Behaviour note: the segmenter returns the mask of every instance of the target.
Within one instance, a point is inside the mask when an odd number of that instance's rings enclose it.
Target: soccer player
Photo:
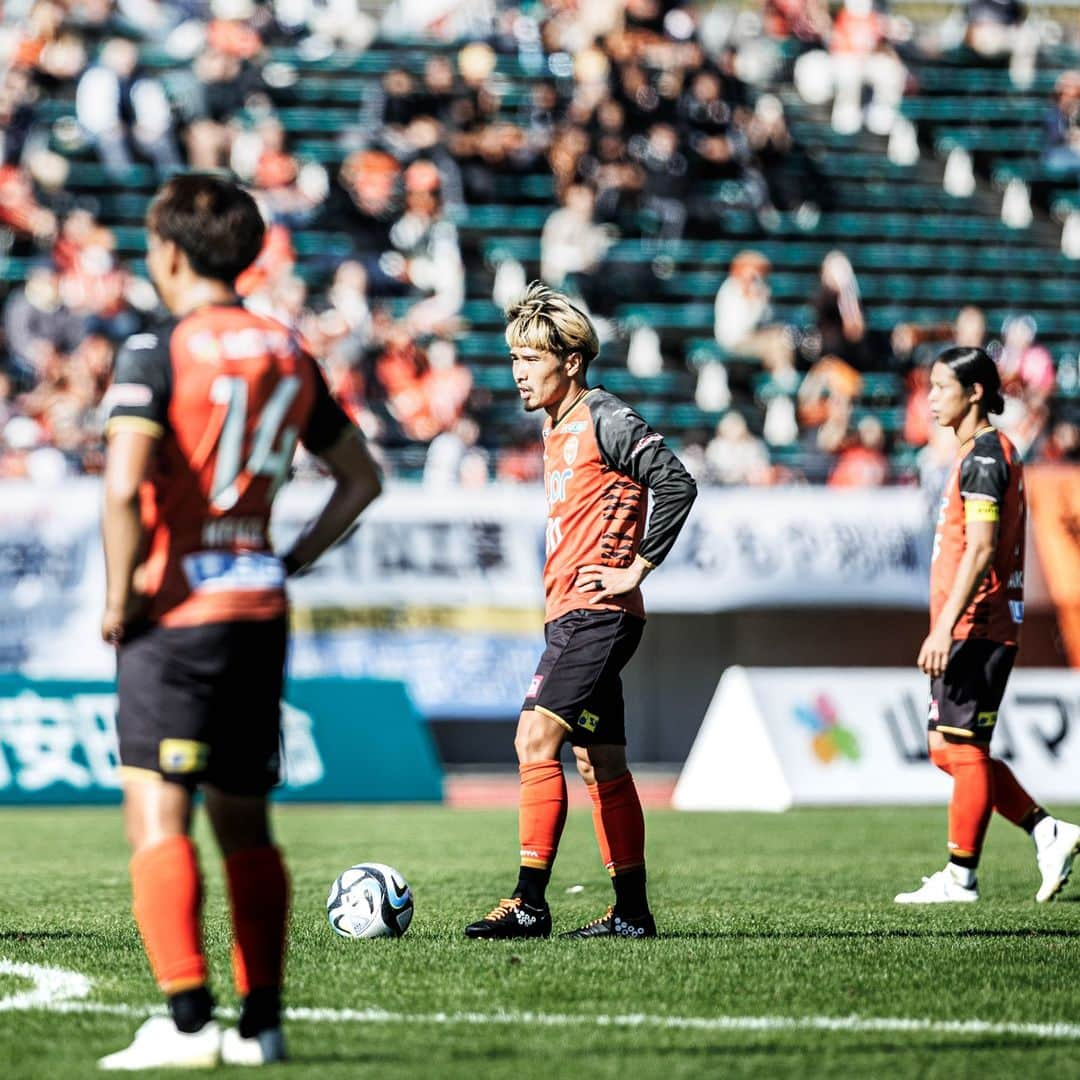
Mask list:
[[[545,649],[525,698],[515,738],[520,778],[520,870],[514,894],[464,931],[469,938],[549,937],[552,922],[545,894],[566,816],[567,790],[559,752],[568,740],[593,803],[593,822],[604,865],[612,878],[616,899],[603,916],[563,937],[654,937],[657,933],[646,895],[644,818],[625,750],[624,704],[620,673],[637,648],[645,625],[640,582],[669,552],[697,495],[693,480],[663,441],[628,405],[600,387],[589,389],[586,370],[600,348],[592,322],[565,297],[535,281],[508,310],[507,340],[516,384],[526,411],[545,410],[544,459],[547,501]],[[646,528],[647,495],[651,489],[654,505]]]
[[[1003,408],[999,373],[992,359],[979,347],[953,347],[941,353],[932,369],[929,402],[936,421],[954,431],[960,443],[959,457],[947,483],[937,523],[931,567],[931,629],[918,654],[918,667],[931,678],[928,743],[931,761],[954,779],[948,817],[948,862],[945,868],[924,880],[920,889],[894,897],[899,904],[978,901],[976,870],[991,812],[996,811],[1033,837],[1041,880],[1035,899],[1040,903],[1053,899],[1067,881],[1075,855],[1080,851],[1080,827],[1051,817],[1022,787],[1006,763],[990,756],[990,742],[1016,652],[1023,613],[1023,584],[1026,511],[1022,467],[1015,446],[987,420]]]
[[[159,191],[148,212],[148,270],[161,299],[174,318],[162,330],[130,337],[118,354],[108,404],[103,533],[108,584],[102,636],[118,647],[118,730],[126,832],[132,849],[133,910],[155,979],[168,1000],[169,1016],[148,1019],[129,1047],[101,1059],[100,1067],[113,1070],[241,1064],[257,1065],[284,1058],[280,1006],[289,887],[283,859],[271,836],[266,795],[278,779],[280,707],[286,646],[286,577],[312,562],[341,536],[380,489],[378,474],[362,438],[331,397],[319,369],[288,328],[240,307],[232,284],[259,252],[265,230],[253,198],[234,184],[212,176],[192,174],[174,177]],[[200,787],[225,865],[234,932],[233,969],[242,1007],[238,1026],[222,1033],[214,1019],[201,936],[201,877],[189,830],[195,789]],[[335,482],[327,503],[282,559],[272,551],[268,530],[272,500],[289,469],[297,441],[325,462]]]

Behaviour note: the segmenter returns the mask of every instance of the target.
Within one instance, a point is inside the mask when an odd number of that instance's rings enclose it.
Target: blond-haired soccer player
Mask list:
[[[645,626],[640,582],[669,552],[697,496],[694,481],[662,439],[627,404],[600,387],[588,388],[587,371],[599,348],[596,332],[587,316],[562,295],[535,281],[507,311],[507,332],[514,377],[526,411],[545,410],[544,457],[547,504],[545,649],[525,698],[514,742],[520,766],[520,867],[517,888],[488,915],[464,929],[470,938],[549,937],[552,922],[545,895],[566,815],[567,791],[559,753],[568,740],[593,802],[593,821],[602,859],[613,881],[616,900],[603,916],[563,936],[640,938],[657,934],[646,896],[644,818],[626,755],[621,670],[634,654]],[[653,493],[653,509],[646,528],[648,491]]]

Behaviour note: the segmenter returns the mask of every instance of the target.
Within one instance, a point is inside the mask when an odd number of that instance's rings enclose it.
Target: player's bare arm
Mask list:
[[[110,433],[104,481],[104,503],[102,524],[106,569],[106,604],[102,624],[102,637],[108,644],[118,644],[122,639],[125,625],[138,614],[143,599],[135,587],[134,581],[143,543],[143,528],[140,517],[139,500],[140,486],[149,474],[151,463],[156,452],[158,439],[147,431],[118,426]]]
[[[335,482],[335,486],[324,508],[303,532],[283,559],[287,570],[291,574],[312,563],[342,537],[360,514],[382,491],[378,469],[360,433],[354,428],[349,428],[332,447],[318,455],[329,470]]]
[[[948,597],[935,624],[920,648],[916,665],[926,674],[934,678],[944,673],[952,643],[953,629],[963,613],[969,606],[993,561],[996,553],[999,526],[997,521],[968,521],[965,526],[966,546]]]

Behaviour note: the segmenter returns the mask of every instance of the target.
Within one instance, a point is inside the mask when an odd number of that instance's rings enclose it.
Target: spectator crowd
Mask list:
[[[229,169],[255,192],[268,226],[264,249],[236,286],[249,305],[292,326],[324,363],[332,388],[393,471],[405,453],[419,454],[426,484],[536,479],[538,431],[525,423],[511,445],[493,446],[483,422],[487,396],[457,352],[471,273],[458,228],[469,208],[489,205],[529,175],[550,174],[556,203],[541,230],[541,275],[586,304],[608,339],[619,334],[614,308],[626,296],[649,297],[663,275],[666,250],[682,239],[724,235],[719,209],[738,205],[769,235],[783,213],[814,214],[813,193],[792,184],[783,165],[799,154],[777,95],[751,91],[752,48],[740,53],[697,4],[658,0],[449,5],[434,28],[422,3],[397,0],[379,25],[356,3],[282,0],[4,0],[0,35],[0,257],[30,268],[6,288],[0,349],[0,476],[49,479],[101,469],[102,402],[117,344],[161,317],[153,288],[124,262],[105,198],[80,197],[67,182],[72,160],[93,161],[118,186],[136,165],[164,178],[180,168]],[[898,443],[932,454],[936,442],[926,415],[927,360],[936,342],[977,339],[995,349],[1009,399],[1003,424],[1023,451],[1071,461],[1080,456],[1080,431],[1051,413],[1056,374],[1033,319],[1019,315],[997,329],[966,308],[953,326],[897,326],[890,338],[868,328],[855,266],[841,249],[823,258],[808,328],[787,325],[772,311],[769,259],[748,245],[715,282],[715,340],[720,354],[748,359],[761,371],[749,410],[734,406],[727,365],[715,360],[696,369],[696,403],[721,416],[715,430],[687,438],[684,453],[703,481],[754,485],[804,479],[863,486],[896,481],[888,453]],[[861,0],[847,0],[834,16],[817,0],[765,0],[761,38],[794,42],[799,90],[829,101],[837,131],[890,131],[907,79],[902,57],[910,29]],[[469,43],[430,52],[424,64],[385,69],[331,138],[338,153],[322,160],[294,146],[279,104],[301,76],[277,47],[308,60],[364,52],[379,36],[437,32]],[[1077,129],[1080,73],[1059,80],[1047,119],[1047,162],[1064,175],[1079,175]],[[886,367],[904,379],[906,400],[903,430],[895,436],[858,407],[866,377]],[[968,29],[975,49],[1004,48],[982,11],[1006,6],[974,4]],[[535,75],[518,101],[497,68],[506,54]],[[635,266],[609,258],[616,240],[648,244],[658,257]],[[340,238],[343,248],[296,253],[304,230]],[[799,449],[800,468],[777,464],[769,446]],[[56,117],[56,101],[71,101],[71,113]]]

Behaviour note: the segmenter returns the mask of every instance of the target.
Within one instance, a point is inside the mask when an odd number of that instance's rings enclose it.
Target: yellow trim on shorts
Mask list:
[[[128,416],[119,416],[109,420],[104,428],[107,436],[115,430],[129,430],[149,435],[155,438],[160,438],[164,433],[164,427],[155,421],[140,417]]]
[[[960,736],[967,738],[974,738],[975,733],[969,730],[937,724],[934,730]]]
[[[119,773],[122,779],[148,781],[163,782],[164,778],[160,772],[142,767],[122,765],[119,768]]]
[[[964,506],[965,522],[996,522],[1000,520],[1000,508],[998,502],[985,499],[975,499],[969,498],[964,500]]]
[[[552,711],[536,704],[532,710],[548,717],[554,720],[569,732],[573,732],[573,727],[560,716]]]

